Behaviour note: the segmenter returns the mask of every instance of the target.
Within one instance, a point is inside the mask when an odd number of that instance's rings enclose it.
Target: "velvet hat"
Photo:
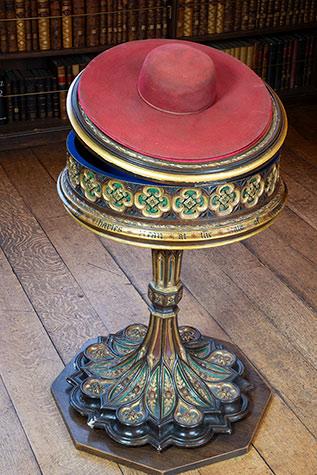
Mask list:
[[[186,41],[156,39],[125,43],[108,50],[91,61],[82,74],[78,86],[78,104],[87,118],[99,131],[118,143],[131,150],[157,159],[182,163],[203,163],[222,160],[248,149],[261,140],[268,130],[272,120],[272,98],[265,84],[253,71],[236,59],[214,48]]]

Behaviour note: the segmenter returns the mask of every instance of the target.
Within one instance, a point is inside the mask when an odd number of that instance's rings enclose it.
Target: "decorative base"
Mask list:
[[[181,327],[180,331],[184,345],[189,352],[196,352],[205,345],[210,345],[211,354],[223,349],[237,358],[231,369],[243,368],[237,362],[243,359],[247,376],[252,388],[248,395],[249,399],[248,415],[236,425],[231,428],[231,422],[245,416],[245,398],[239,402],[239,407],[223,418],[218,414],[213,417],[205,415],[205,424],[197,424],[194,428],[183,427],[175,422],[168,428],[159,428],[149,422],[149,411],[147,415],[148,422],[129,428],[117,420],[115,410],[100,410],[100,398],[86,396],[83,390],[92,378],[80,370],[74,374],[74,368],[79,364],[90,365],[85,355],[96,355],[97,348],[102,349],[105,340],[101,338],[87,342],[82,351],[65,369],[53,383],[52,392],[76,447],[78,448],[152,474],[170,475],[241,455],[247,452],[258,424],[263,414],[271,395],[270,389],[243,354],[242,358],[238,349],[233,345],[203,337],[199,339],[199,334],[188,327]],[[201,443],[205,443],[214,435],[212,442],[201,447],[181,451],[176,447],[170,447],[167,451],[169,455],[162,454],[149,446],[131,448],[124,446],[122,442],[132,445],[134,439],[142,443],[142,437],[157,439],[164,434],[163,440],[168,440],[167,434],[174,433],[173,439],[180,441],[180,445],[190,446],[197,436]],[[142,332],[143,325],[132,325],[125,330],[109,337],[108,341],[112,346],[127,340],[127,334],[135,341],[131,344],[137,345],[138,330]],[[234,383],[242,390],[247,383],[238,375]],[[120,444],[115,442],[102,430],[93,429],[89,426],[105,429],[111,436],[120,438]],[[85,414],[85,418],[77,414],[79,409]],[[76,411],[68,404],[77,405]],[[72,381],[73,387],[67,381]],[[228,407],[234,407],[229,402]],[[149,390],[150,384],[145,388]]]

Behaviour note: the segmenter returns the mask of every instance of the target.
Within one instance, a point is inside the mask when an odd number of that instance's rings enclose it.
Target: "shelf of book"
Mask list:
[[[317,96],[317,63],[315,59],[317,48],[317,2],[313,0],[238,0],[135,0],[44,0],[0,0],[0,149],[7,146],[5,142],[9,140],[12,146],[19,141],[37,143],[49,132],[51,139],[67,129],[65,102],[66,92],[72,80],[95,55],[115,45],[128,40],[163,37],[182,39],[204,43],[223,50],[244,62],[275,89],[286,102],[294,102],[298,98]]]

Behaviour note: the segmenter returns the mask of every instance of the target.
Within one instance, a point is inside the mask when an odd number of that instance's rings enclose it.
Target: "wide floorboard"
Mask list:
[[[147,323],[147,284],[150,279],[150,251],[122,245],[100,238],[78,226],[66,213],[57,196],[56,179],[65,162],[65,145],[58,142],[54,147],[45,145],[0,154],[0,448],[0,475],[90,475],[135,475],[139,472],[103,459],[77,451],[74,447],[50,393],[50,384],[87,338],[116,331],[132,321]],[[185,294],[181,303],[180,322],[195,325],[207,334],[231,341],[238,345],[273,387],[274,395],[248,455],[192,471],[189,475],[266,475],[317,475],[316,441],[317,425],[316,397],[317,329],[316,320],[317,296],[317,107],[312,105],[289,108],[290,127],[282,162],[282,171],[289,187],[289,199],[284,212],[269,230],[242,243],[215,249],[185,253],[183,275]]]

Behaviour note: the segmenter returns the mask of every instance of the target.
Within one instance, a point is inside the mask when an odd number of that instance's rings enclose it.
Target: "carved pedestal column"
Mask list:
[[[114,440],[127,445],[142,445],[148,443],[160,450],[170,445],[194,447],[204,444],[216,433],[231,433],[231,423],[241,419],[247,412],[248,400],[243,391],[249,386],[242,376],[244,368],[237,356],[215,340],[203,336],[194,328],[189,326],[177,327],[178,303],[182,296],[182,284],[180,278],[182,250],[152,250],[153,279],[149,286],[150,310],[150,320],[148,328],[140,324],[134,324],[115,334],[99,338],[75,358],[75,371],[67,380],[73,387],[70,397],[71,406],[88,418],[88,425],[92,428],[103,428]]]

